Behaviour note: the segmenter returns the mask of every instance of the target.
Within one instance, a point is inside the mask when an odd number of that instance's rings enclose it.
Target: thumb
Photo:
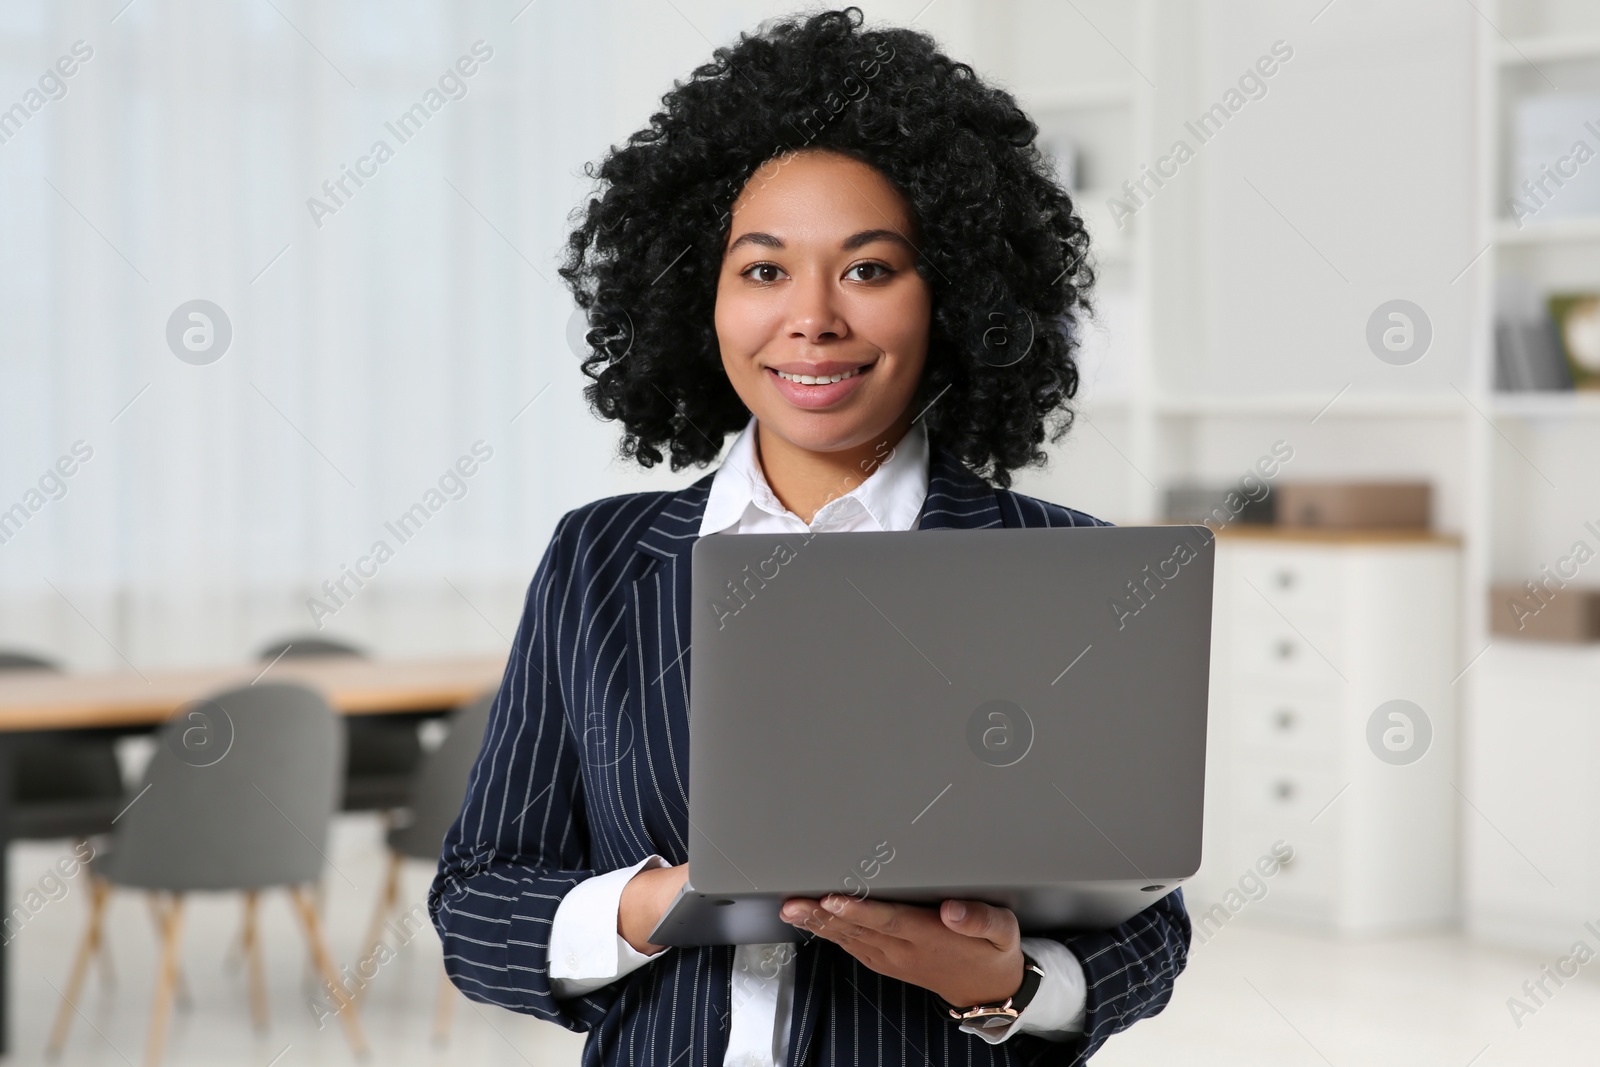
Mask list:
[[[1006,908],[997,907],[976,901],[946,900],[941,906],[940,912],[941,920],[948,929],[967,936],[987,939],[1000,948],[1007,948],[1019,938],[1018,924],[1013,912]]]

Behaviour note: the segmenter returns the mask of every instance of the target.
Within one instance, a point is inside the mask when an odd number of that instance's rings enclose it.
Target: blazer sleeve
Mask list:
[[[1067,1043],[1041,1050],[1040,1063],[1083,1064],[1108,1038],[1143,1018],[1159,1014],[1170,999],[1175,978],[1185,967],[1191,938],[1191,924],[1180,889],[1176,889],[1123,924],[1107,931],[1067,934],[1058,937],[1074,954],[1083,967],[1086,989],[1084,1032]]]
[[[443,944],[446,973],[467,998],[545,1019],[582,1033],[600,1022],[619,993],[615,986],[557,1001],[550,982],[548,952],[554,915],[566,892],[593,875],[580,760],[564,707],[559,669],[562,658],[556,642],[558,613],[574,580],[575,546],[568,544],[573,512],[562,517],[531,583],[505,673],[495,699],[461,811],[444,839],[439,868],[428,895],[428,909]]]

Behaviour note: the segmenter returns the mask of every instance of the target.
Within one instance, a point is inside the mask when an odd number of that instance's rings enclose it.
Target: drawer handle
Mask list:
[[[1293,782],[1286,780],[1281,780],[1273,784],[1273,794],[1277,800],[1285,802],[1290,801],[1293,797],[1296,791]]]
[[[1294,642],[1288,639],[1281,639],[1273,646],[1278,659],[1283,660],[1288,660],[1293,658],[1296,652],[1296,646]]]
[[[1295,572],[1285,569],[1277,572],[1275,576],[1276,583],[1279,588],[1286,590],[1292,588],[1296,582]]]
[[[1289,731],[1295,726],[1295,717],[1293,712],[1289,709],[1284,708],[1277,711],[1274,717],[1274,723],[1279,731]]]

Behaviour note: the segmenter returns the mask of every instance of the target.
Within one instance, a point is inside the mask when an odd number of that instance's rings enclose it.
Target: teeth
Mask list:
[[[853,377],[859,373],[859,369],[853,369],[848,371],[828,376],[797,375],[780,371],[776,372],[780,377],[800,384],[809,385],[827,384],[834,383]]]

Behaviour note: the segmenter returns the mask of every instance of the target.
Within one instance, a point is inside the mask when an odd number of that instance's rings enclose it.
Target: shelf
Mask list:
[[[1031,110],[1070,110],[1104,108],[1130,105],[1134,99],[1134,88],[1130,82],[1116,82],[1086,83],[1080,85],[1032,90],[1016,90],[1015,95]]]
[[[1520,227],[1513,221],[1497,220],[1494,227],[1494,238],[1499,244],[1520,245],[1590,241],[1600,240],[1600,216],[1583,216],[1528,222]]]
[[[1344,393],[1334,402],[1334,392],[1323,394],[1272,394],[1225,396],[1158,397],[1154,405],[1157,412],[1164,415],[1197,417],[1230,415],[1303,416],[1312,418],[1368,417],[1372,416],[1457,417],[1470,410],[1457,394],[1372,394]]]
[[[1504,66],[1512,66],[1528,62],[1595,59],[1600,61],[1600,33],[1589,32],[1529,37],[1500,42],[1495,49],[1496,62]]]
[[[1600,418],[1600,391],[1531,391],[1522,393],[1499,393],[1494,396],[1491,409],[1497,417],[1539,418]]]

